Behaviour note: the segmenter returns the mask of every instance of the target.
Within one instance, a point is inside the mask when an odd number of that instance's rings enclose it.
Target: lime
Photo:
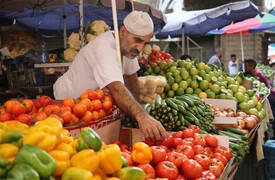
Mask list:
[[[170,59],[167,61],[167,64],[169,67],[173,65],[174,61]]]
[[[262,108],[262,105],[259,101],[256,106],[256,108],[259,112]]]
[[[264,109],[261,109],[258,114],[261,119],[264,119],[266,115],[266,113]]]
[[[240,85],[239,87],[239,91],[243,93],[247,92],[246,91],[246,88],[244,86]]]
[[[203,91],[204,90],[208,89],[209,85],[209,82],[207,80],[203,80],[201,81],[200,82],[200,87]]]
[[[166,98],[166,94],[164,92],[161,94],[161,98],[164,99]]]
[[[186,62],[185,66],[186,68],[186,69],[190,70],[192,67],[192,63],[190,62]]]
[[[252,108],[248,110],[250,111],[249,112],[253,114],[254,115],[258,116],[259,115],[257,109],[256,108]]]
[[[202,90],[200,88],[196,88],[194,92],[195,94],[200,95],[198,94],[202,92]]]
[[[190,74],[193,76],[198,74],[198,70],[194,67],[190,69]]]
[[[227,97],[225,93],[221,93],[220,95],[220,99],[226,99]]]
[[[171,88],[169,84],[167,83],[165,87],[164,88],[164,89],[167,93]]]
[[[198,81],[194,80],[191,82],[191,86],[194,90],[195,89],[199,87],[199,85]]]
[[[173,83],[172,88],[173,91],[175,91],[179,88],[179,84],[175,83]]]
[[[249,97],[247,94],[244,94],[244,101],[242,102],[248,102],[250,98]]]
[[[203,76],[203,79],[209,82],[211,81],[211,76],[210,78],[209,74],[205,74],[207,75]]]
[[[169,90],[167,94],[168,97],[174,97],[175,94],[173,90]]]
[[[197,68],[200,70],[205,70],[206,66],[205,63],[201,62],[197,64]]]
[[[239,76],[237,76],[236,80],[238,80],[236,81],[240,83],[238,84],[242,84],[242,80],[243,81],[241,77]]]
[[[249,110],[249,106],[248,103],[244,102],[243,102],[239,104],[239,108],[242,110]]]
[[[211,91],[207,93],[208,98],[210,98],[215,99],[216,97],[215,93],[212,91]]]
[[[175,79],[174,77],[176,83],[180,83],[182,79],[180,75],[175,75]]]
[[[219,76],[218,79],[219,82],[221,82],[225,81],[225,78],[223,76]],[[216,74],[215,76],[217,77]]]
[[[185,81],[181,81],[179,85],[179,87],[183,89],[187,89],[188,85],[189,84]]]
[[[153,69],[159,66],[155,63],[151,63],[151,68]]]
[[[177,67],[175,66],[171,66],[169,69],[169,71],[173,73],[173,72],[177,70]]]
[[[249,106],[249,108],[254,108],[254,104],[253,100],[248,100],[248,102],[247,102]]]
[[[164,76],[165,76],[165,73],[162,69],[159,74],[159,75]]]
[[[186,93],[189,94],[193,94],[193,89],[190,87],[189,86],[186,90]]]
[[[159,66],[158,66],[154,68],[153,67],[153,71],[155,74],[159,74],[161,70]]]
[[[175,82],[173,77],[168,77],[168,81],[167,81],[169,85],[171,85]]]
[[[149,72],[145,72],[144,71],[143,76],[148,76],[149,74]]]
[[[245,97],[243,93],[239,92],[238,92],[234,94],[234,97],[236,97],[238,102],[240,103],[244,101],[245,99]]]
[[[167,67],[167,63],[165,62],[161,62],[160,64],[160,68],[161,70],[165,70]]]
[[[173,73],[171,72],[167,72],[166,75],[166,77],[170,77],[168,76],[173,77]]]
[[[254,95],[254,91],[252,89],[248,89],[250,90],[247,90],[247,94],[251,97]]]
[[[176,91],[176,95],[179,96],[184,95],[184,89],[182,88],[178,88]]]
[[[216,84],[214,84],[211,88],[212,91],[216,94],[218,94],[220,91],[220,86],[219,86]]]
[[[253,100],[255,107],[258,103],[258,100],[256,96],[251,97],[251,100]]]
[[[187,80],[189,77],[189,73],[186,71],[181,71],[181,76],[183,80]]]
[[[179,60],[181,61],[177,62],[179,67],[184,67],[185,65],[184,61],[183,60]]]
[[[205,67],[205,72],[208,73],[212,70],[211,69],[207,64]]]
[[[176,69],[176,70],[173,71],[173,73],[174,77],[178,75],[180,75],[180,71]]]
[[[237,93],[239,88],[238,86],[239,85],[231,84],[227,87],[229,88],[233,91],[231,92]]]
[[[203,77],[204,75],[205,77],[206,73],[204,70],[200,70],[198,74],[199,74],[199,76]]]
[[[190,76],[186,81],[189,87],[190,85],[191,87],[192,78]]]

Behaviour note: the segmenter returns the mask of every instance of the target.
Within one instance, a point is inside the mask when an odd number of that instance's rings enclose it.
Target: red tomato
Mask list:
[[[194,146],[194,138],[185,138],[183,139],[184,145],[188,145],[192,147]]]
[[[198,126],[194,125],[190,125],[188,128],[193,130],[194,132],[195,133],[201,134],[200,133],[200,128]]]
[[[22,103],[25,107],[25,109],[26,113],[27,113],[31,112],[34,106],[34,105],[33,101],[29,99],[26,99],[22,101]]]
[[[201,177],[201,174],[203,170],[202,166],[199,163],[192,159],[188,159],[190,160],[185,160],[182,165],[183,174],[186,178],[191,179],[197,178]]]
[[[145,139],[144,143],[145,143],[149,146],[153,146],[154,144],[154,142],[148,139]]]
[[[25,113],[25,109],[24,105],[21,104],[21,103],[17,103],[13,105],[15,106],[12,107],[12,114],[16,117],[20,115],[20,114],[24,114]]]
[[[43,96],[39,98],[39,103],[40,101],[41,106],[46,106],[52,104],[53,100],[49,97],[47,96]]]
[[[217,138],[213,135],[209,134],[207,134],[204,138],[206,142],[206,144],[210,146],[211,147],[217,147],[218,143],[218,142]]]
[[[44,112],[48,115],[53,114],[59,114],[61,110],[59,106],[57,105],[48,105],[44,108]]]
[[[195,145],[194,144],[193,149],[196,155],[197,154],[204,154],[203,151],[204,153],[204,148],[200,145]]]
[[[175,164],[169,161],[162,161],[164,162],[160,162],[157,166],[156,169],[157,177],[162,178],[168,178],[170,180],[174,180],[178,177],[178,173],[179,173],[177,168]]]
[[[133,166],[133,161],[131,155],[131,153],[129,152],[121,152],[123,157],[127,160],[128,166]]]
[[[176,180],[187,180],[184,176],[180,175],[179,175]]]
[[[205,178],[207,180],[216,180],[216,178],[214,174],[208,170],[206,170],[202,172],[202,178]]]
[[[157,165],[159,163],[166,160],[167,154],[165,150],[166,149],[164,149],[159,146],[151,146],[150,149],[151,147],[152,156],[152,160],[153,164]]]
[[[228,159],[226,160],[230,160],[232,157],[232,151],[231,153],[230,149],[227,148],[222,146],[217,146],[214,150],[215,153],[219,153],[223,155]]]
[[[146,178],[146,180],[151,178],[154,179],[155,177],[155,169],[149,164],[139,164],[137,167],[142,169],[146,174],[145,180]]]
[[[32,116],[27,114],[20,114],[20,115],[16,117],[16,120],[22,123],[29,124],[32,119]]]
[[[166,146],[168,148],[172,146],[173,146],[174,142],[174,139],[172,135],[169,135],[166,141],[162,141],[161,145]]]
[[[183,145],[184,143],[184,141],[180,138],[174,138],[174,142],[173,146],[176,147],[179,145]]]
[[[41,121],[46,119],[47,117],[46,113],[42,111],[40,112],[39,112],[36,114],[34,119],[37,121]]]
[[[210,149],[212,148],[206,147],[205,147],[203,151],[203,154],[207,155],[208,157],[212,158],[213,156],[214,155],[212,150]]]
[[[160,145],[158,145],[166,151],[167,154],[169,151],[169,150],[166,146]]]
[[[183,130],[183,137],[186,138],[193,137],[194,133],[193,129],[192,129],[186,128],[188,129]]]
[[[7,112],[4,112],[0,114],[0,122],[8,121],[12,119],[12,118],[11,114]]]
[[[120,146],[121,153],[122,152],[124,152],[129,150],[129,147],[127,145],[123,144]]]
[[[222,169],[218,166],[214,164],[211,164],[209,168],[209,171],[214,174],[217,179],[221,174],[222,173]]]
[[[177,152],[172,152],[168,153],[168,158],[167,160],[174,163],[178,168],[182,165],[183,159],[183,155]]]
[[[38,109],[40,109],[42,106],[39,100],[38,99],[35,103],[35,107]]]
[[[182,138],[183,136],[183,132],[181,131],[179,131],[174,133],[171,135],[175,138]]]
[[[211,162],[208,156],[202,154],[198,154],[194,156],[194,160],[195,160],[202,166],[204,170],[208,170],[211,163]]]
[[[224,165],[220,160],[216,158],[212,158],[211,160],[211,164],[214,164],[218,166],[223,170],[224,169]]]
[[[201,145],[203,148],[206,144],[206,141],[202,138],[200,134],[196,133],[194,133],[194,141],[195,145]]]
[[[214,158],[216,158],[220,160],[223,164],[225,167],[228,161],[227,158],[223,155],[219,153],[214,153]]]
[[[190,160],[191,159],[193,158],[195,154],[191,146],[185,145],[179,145],[178,147],[177,145],[176,152],[177,152],[187,156]]]

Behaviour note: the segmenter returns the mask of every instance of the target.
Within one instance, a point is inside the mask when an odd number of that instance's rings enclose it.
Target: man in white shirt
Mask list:
[[[121,110],[137,120],[139,127],[142,131],[145,137],[154,140],[166,139],[167,134],[160,122],[156,120],[147,113],[138,102],[139,93],[138,95],[137,71],[140,69],[136,57],[142,50],[146,43],[150,41],[153,31],[153,22],[149,15],[146,13],[138,11],[133,11],[123,21],[124,25],[120,29],[119,36],[122,60],[122,69],[121,69],[117,59],[116,47],[114,33],[110,32],[103,33],[80,50],[69,69],[65,74],[56,81],[53,87],[54,91],[54,95],[56,99],[65,99],[66,97],[75,98],[79,97],[84,92],[88,89],[100,89],[107,88],[110,92],[116,103]]]
[[[212,56],[209,60],[207,64],[213,64],[217,66],[221,69],[222,68],[222,64],[220,59],[222,56],[222,51],[220,49],[216,49],[215,51],[215,55]]]
[[[231,57],[231,59],[228,64],[228,70],[230,75],[235,74],[237,74],[239,70],[239,64],[237,58],[235,54],[232,54]]]

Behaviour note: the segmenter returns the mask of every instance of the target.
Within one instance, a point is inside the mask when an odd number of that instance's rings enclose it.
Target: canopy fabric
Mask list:
[[[238,34],[242,33],[244,35],[259,32],[266,30],[275,28],[275,16],[271,14],[264,14],[262,18],[260,15],[257,15],[256,17],[245,20],[244,21],[233,24],[231,24],[220,29],[213,30],[207,33],[208,34]]]
[[[168,36],[173,37],[182,37],[182,25],[184,25],[184,34],[191,36],[196,36],[203,35],[208,32],[214,29],[223,27],[232,23],[233,22],[238,22],[248,18],[255,17],[259,13],[258,9],[252,2],[248,1],[241,1],[239,2],[229,3],[216,8],[209,9],[198,11],[183,11],[165,15],[167,18],[167,23],[159,34],[155,36],[160,39],[164,39],[168,37]]]
[[[17,24],[26,28],[46,34],[55,34],[63,32],[64,24],[64,16],[66,19],[67,33],[78,32],[79,28],[79,10],[78,6],[74,6],[78,3],[74,0],[67,0],[71,3],[65,3],[65,10],[66,14],[64,14],[64,6],[52,7],[47,8],[33,9],[31,5],[26,5],[24,12],[19,13],[17,12],[0,12],[0,17],[5,18],[11,19],[15,19]],[[84,13],[84,28],[87,23],[96,20],[103,20],[111,27],[113,27],[112,11],[111,6],[111,0],[101,0],[100,3],[94,4],[88,4],[84,5],[83,9]],[[134,9],[137,10],[148,12],[152,19],[154,23],[154,28],[155,32],[159,32],[165,24],[166,20],[162,13],[146,4],[134,2]],[[132,11],[132,6],[130,2],[125,0],[118,0],[116,4],[120,3],[117,11],[118,19],[118,23],[120,27],[123,23],[123,19]]]

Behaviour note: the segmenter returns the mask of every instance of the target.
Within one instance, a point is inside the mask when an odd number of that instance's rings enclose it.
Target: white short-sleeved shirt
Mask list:
[[[233,63],[232,59],[230,62],[229,60],[228,66],[228,70],[230,75],[235,74],[237,74],[239,70],[239,65],[238,61],[235,61],[235,63]],[[233,64],[236,64],[236,66],[232,66]]]
[[[115,43],[115,39],[112,32],[107,32],[102,34],[85,46],[80,51],[76,56],[68,71],[56,81],[53,87],[55,99],[61,100],[68,97],[73,98],[77,98],[84,92],[88,89],[101,89],[105,87],[112,82],[119,81],[124,84],[123,75],[131,75],[137,72],[140,68],[138,62],[136,58],[132,59],[123,56],[123,71],[122,71],[118,62]]]
[[[218,56],[217,55],[213,55],[209,60],[207,64],[214,64],[218,66],[220,69],[222,65],[220,60]]]

